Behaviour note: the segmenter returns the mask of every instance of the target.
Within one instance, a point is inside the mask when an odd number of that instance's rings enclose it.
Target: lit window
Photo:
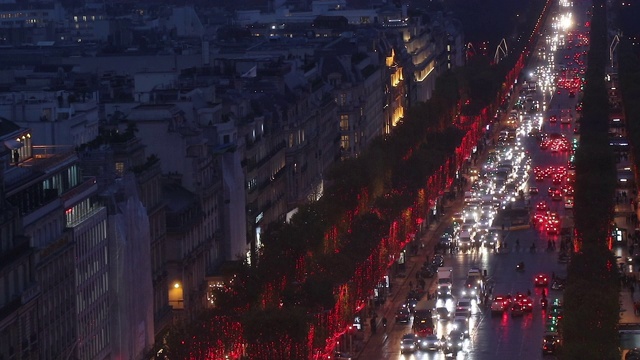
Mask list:
[[[342,149],[347,150],[351,149],[350,148],[350,142],[349,135],[342,135],[341,138],[341,145]]]
[[[343,114],[341,115],[340,116],[340,130],[343,131],[348,131],[349,129],[349,115]]]
[[[122,162],[117,162],[115,165],[115,169],[116,175],[120,177],[123,176],[124,172],[124,163]]]

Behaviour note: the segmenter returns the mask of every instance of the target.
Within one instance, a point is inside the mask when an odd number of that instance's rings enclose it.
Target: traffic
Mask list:
[[[472,359],[523,358],[553,358],[561,350],[562,300],[567,263],[571,254],[572,219],[575,173],[573,155],[579,143],[580,98],[589,36],[589,10],[585,3],[575,4],[562,0],[553,12],[535,51],[527,72],[514,87],[509,103],[513,105],[500,115],[500,121],[492,125],[496,128],[486,140],[489,150],[472,162],[466,176],[469,185],[443,232],[438,235],[430,257],[415,267],[415,287],[411,280],[406,297],[393,305],[395,316],[392,323],[383,318],[384,334],[381,342],[372,344],[363,352],[366,358],[438,359],[445,358]]]

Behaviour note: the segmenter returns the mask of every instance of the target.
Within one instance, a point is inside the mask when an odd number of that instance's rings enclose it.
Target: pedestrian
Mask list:
[[[409,281],[409,288],[412,289],[413,289],[413,285],[412,281]]]

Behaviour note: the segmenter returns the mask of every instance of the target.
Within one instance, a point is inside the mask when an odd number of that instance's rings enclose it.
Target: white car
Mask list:
[[[459,313],[458,312],[467,314],[467,317],[471,315],[472,303],[470,298],[461,298],[458,302],[456,308],[456,313]]]
[[[417,344],[418,340],[416,335],[414,334],[408,334],[404,335],[401,341],[400,347],[401,353],[411,353],[415,352],[417,348]]]
[[[420,338],[419,347],[422,350],[436,351],[440,349],[441,348],[441,344],[440,340],[437,335],[427,335],[426,337]]]

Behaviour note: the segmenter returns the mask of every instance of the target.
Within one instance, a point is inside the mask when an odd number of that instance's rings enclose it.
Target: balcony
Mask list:
[[[74,204],[96,192],[98,188],[97,181],[96,177],[87,177],[83,183],[68,191],[61,196],[65,209],[70,207]]]

